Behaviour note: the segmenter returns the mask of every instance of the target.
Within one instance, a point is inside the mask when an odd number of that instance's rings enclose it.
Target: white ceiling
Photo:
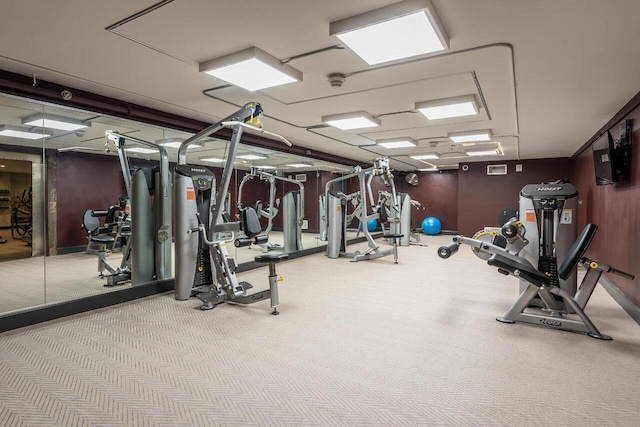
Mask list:
[[[236,87],[221,87],[226,83],[198,71],[198,63],[255,45],[282,60],[339,44],[329,33],[328,23],[390,4],[395,0],[326,0],[314,2],[302,0],[175,0],[111,30],[104,29],[158,2],[115,0],[106,2],[21,0],[4,5],[0,39],[0,68],[209,122],[225,117],[247,102],[258,101],[264,106],[266,129],[283,135],[297,146],[338,154],[364,163],[379,155],[389,155],[396,170],[410,170],[428,166],[407,156],[437,152],[443,157],[430,163],[442,167],[472,160],[505,160],[571,156],[627,102],[640,90],[640,27],[636,24],[640,11],[640,0],[431,0],[450,38],[449,52],[371,68],[348,49],[335,49],[291,60],[288,64],[303,72],[305,81],[252,93]],[[415,102],[472,94],[483,103],[479,118],[430,122],[413,110]],[[460,148],[444,141],[448,132],[490,128],[505,156],[469,159]],[[322,126],[321,116],[363,109],[380,118],[383,126],[374,130],[344,131]],[[373,145],[376,139],[408,136],[420,141],[416,149],[389,150]],[[342,88],[332,89],[326,79],[331,72],[348,75]]]

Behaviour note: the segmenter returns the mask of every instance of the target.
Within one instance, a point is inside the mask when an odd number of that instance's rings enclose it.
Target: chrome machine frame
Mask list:
[[[233,302],[241,304],[248,304],[270,298],[273,314],[277,314],[278,299],[277,280],[270,278],[270,288],[247,296],[246,291],[252,287],[248,282],[238,282],[235,272],[238,265],[229,253],[226,244],[234,240],[235,233],[240,231],[240,222],[225,222],[222,213],[228,191],[237,151],[244,128],[276,136],[288,145],[291,145],[284,137],[265,131],[260,127],[262,111],[260,104],[248,103],[239,110],[226,118],[204,129],[182,143],[178,152],[178,163],[174,173],[176,245],[175,299],[180,300],[187,300],[194,294],[204,303],[200,309],[211,309],[224,302]],[[225,127],[232,129],[227,156],[219,186],[215,189],[215,180],[212,173],[206,168],[188,165],[186,157],[187,150],[190,145]],[[279,259],[259,261],[258,262],[278,263]]]
[[[381,177],[391,188],[391,199],[394,203],[392,208],[397,212],[401,211],[397,205],[397,196],[388,158],[376,158],[372,167],[367,169],[356,167],[354,172],[328,181],[325,186],[324,201],[324,212],[320,220],[325,222],[327,247],[326,254],[329,258],[336,258],[340,256],[351,257],[352,262],[374,259],[393,254],[397,258],[397,244],[391,249],[382,251],[373,238],[367,227],[368,221],[375,219],[380,220],[380,206],[375,205],[371,187],[371,183],[374,177]],[[353,253],[346,252],[346,233],[347,223],[344,219],[344,211],[342,207],[348,199],[360,197],[361,201],[354,211],[354,216],[360,220],[363,232],[368,242],[369,249],[363,253],[357,251]],[[359,192],[348,196],[330,189],[333,184],[356,177],[359,182]],[[369,203],[373,212],[368,215],[368,207]]]
[[[276,216],[278,212],[276,199],[276,180],[292,183],[299,187],[299,193],[298,200],[290,200],[288,196],[291,192],[285,194],[282,205],[283,217],[283,229],[284,247],[267,242],[263,244],[263,252],[267,252],[270,250],[283,250],[287,253],[303,249],[302,238],[302,226],[304,218],[304,187],[301,182],[282,176],[268,172],[256,167],[251,167],[250,172],[245,174],[238,188],[237,205],[242,207],[242,191],[245,183],[254,178],[258,178],[269,183],[269,201],[268,210],[257,210],[258,215],[268,218],[268,223],[264,233],[268,238],[273,226],[273,220]],[[292,201],[296,207],[292,210],[290,205]]]

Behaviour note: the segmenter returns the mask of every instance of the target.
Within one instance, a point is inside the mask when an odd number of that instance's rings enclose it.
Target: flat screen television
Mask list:
[[[597,185],[608,185],[617,182],[623,177],[630,175],[631,167],[631,152],[632,120],[626,120],[621,124],[620,133],[620,138],[615,141],[610,131],[606,132],[595,141],[592,145],[596,182]]]

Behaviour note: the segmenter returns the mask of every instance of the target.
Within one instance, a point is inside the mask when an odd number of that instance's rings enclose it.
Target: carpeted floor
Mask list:
[[[494,320],[506,311],[519,293],[516,279],[501,275],[465,248],[446,261],[437,257],[436,250],[449,236],[422,238],[430,247],[401,247],[398,266],[391,257],[354,263],[344,258],[331,260],[320,254],[279,264],[277,272],[285,278],[280,287],[281,315],[271,316],[267,301],[247,307],[225,304],[211,311],[197,311],[198,301],[176,302],[169,293],[0,334],[0,426],[281,426],[405,426],[429,425],[638,426],[639,388],[636,373],[640,365],[640,327],[598,286],[586,311],[602,332],[613,336],[614,341],[600,341],[584,335],[518,324],[506,325]],[[266,267],[239,275],[259,290],[267,286]]]

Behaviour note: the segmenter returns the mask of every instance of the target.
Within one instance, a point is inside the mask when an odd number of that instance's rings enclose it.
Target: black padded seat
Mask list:
[[[285,253],[276,253],[272,254],[262,254],[255,257],[255,262],[262,263],[278,263],[286,260],[289,259],[289,254]]]
[[[102,243],[113,243],[116,239],[112,236],[104,236],[100,235],[98,236],[91,236],[90,238],[91,242]]]
[[[527,264],[503,256],[499,254],[493,254],[487,262],[489,265],[494,266],[501,270],[514,274],[517,269],[518,273],[517,276],[538,287],[547,286],[551,284],[551,277],[542,272],[541,272]]]
[[[393,238],[391,239],[401,238],[405,235],[401,234],[384,234],[383,237],[386,238]]]

